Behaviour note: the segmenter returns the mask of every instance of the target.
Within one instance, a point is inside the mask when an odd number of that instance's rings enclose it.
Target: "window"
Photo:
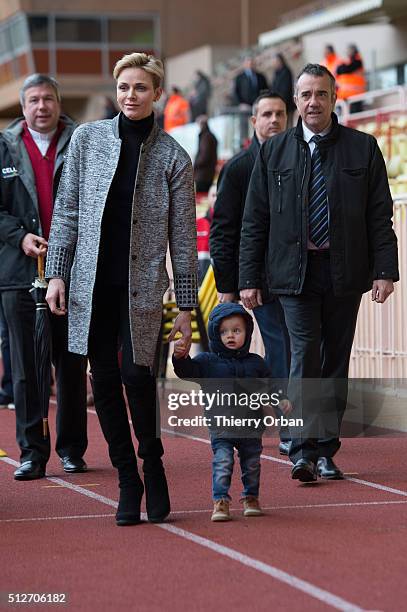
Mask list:
[[[48,17],[44,16],[32,16],[28,18],[30,35],[32,43],[48,43]]]
[[[124,44],[122,43],[144,45],[151,47],[154,47],[154,24],[153,20],[140,20],[130,19],[126,20],[122,19],[110,19],[108,25],[108,39],[109,43],[118,44]]]
[[[97,19],[80,19],[56,18],[56,41],[62,43],[101,43],[101,22]]]
[[[23,18],[19,18],[9,23],[11,24],[9,26],[10,38],[13,50],[18,50],[29,47],[30,40],[26,20]]]

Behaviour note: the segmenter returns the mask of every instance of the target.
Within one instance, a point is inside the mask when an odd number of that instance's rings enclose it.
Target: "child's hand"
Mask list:
[[[175,359],[179,359],[188,355],[186,353],[185,355],[186,347],[186,343],[183,338],[179,338],[181,339],[176,340],[174,344],[174,357]]]
[[[279,407],[283,414],[286,415],[290,414],[292,412],[293,408],[292,404],[291,404],[290,400],[286,399],[282,399],[279,403]]]

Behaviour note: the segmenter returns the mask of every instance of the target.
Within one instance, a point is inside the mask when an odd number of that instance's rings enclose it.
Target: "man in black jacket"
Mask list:
[[[243,71],[236,76],[234,84],[234,99],[236,104],[252,105],[260,94],[267,89],[268,85],[265,76],[255,70],[255,63],[253,57],[247,57],[244,62],[243,67]]]
[[[267,142],[261,150],[253,170],[244,214],[240,256],[240,294],[244,305],[251,309],[258,305],[265,256],[269,289],[280,296],[291,341],[290,398],[304,423],[302,430],[294,432],[289,456],[294,464],[291,476],[303,482],[314,481],[317,475],[333,479],[344,477],[332,458],[340,447],[339,430],[346,405],[348,368],[361,295],[371,289],[373,301],[383,303],[393,291],[393,281],[398,280],[397,241],[392,226],[393,207],[384,162],[376,141],[372,136],[340,125],[333,111],[336,99],[334,78],[324,66],[308,63],[297,80],[295,99],[300,116],[297,126]],[[313,397],[317,386],[325,389],[323,397]]]
[[[38,256],[46,253],[53,203],[62,169],[63,161],[75,125],[67,117],[61,116],[60,95],[56,81],[48,76],[36,74],[27,78],[23,85],[20,96],[24,117],[16,121],[0,135],[0,262],[0,295],[9,330],[16,422],[17,441],[21,452],[21,465],[14,475],[15,480],[31,480],[44,477],[46,465],[50,455],[50,439],[44,440],[34,362],[34,338],[35,304],[29,291],[36,274]],[[86,419],[86,359],[67,352],[67,319],[51,315],[52,339],[52,357],[56,371],[57,393],[57,429],[56,448],[65,472],[84,472],[87,466],[82,458],[87,446]]]
[[[251,175],[258,152],[262,143],[285,130],[287,122],[286,103],[277,93],[269,92],[260,96],[253,105],[251,121],[254,128],[254,135],[250,146],[236,155],[226,163],[221,172],[218,183],[218,190],[210,234],[210,251],[220,303],[238,300],[239,251],[241,227],[246,197]],[[259,326],[265,349],[265,359],[274,378],[287,379],[289,374],[290,351],[288,334],[282,309],[279,300],[269,295],[265,283],[262,287],[263,304],[258,306],[253,312]],[[288,432],[282,429],[280,433],[280,453],[288,454]]]
[[[197,192],[207,192],[212,184],[215,174],[217,162],[217,148],[218,144],[215,136],[210,130],[208,124],[208,119],[206,115],[202,115],[196,119],[200,128],[198,150],[194,162],[194,178]]]

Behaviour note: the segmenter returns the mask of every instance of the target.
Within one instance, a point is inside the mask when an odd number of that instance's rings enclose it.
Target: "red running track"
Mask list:
[[[4,409],[0,413],[0,446],[9,456],[0,460],[0,546],[2,561],[0,576],[0,607],[6,610],[5,600],[7,593],[66,593],[68,610],[131,610],[151,612],[166,610],[245,610],[268,611],[373,610],[389,611],[406,609],[405,575],[407,552],[407,476],[401,467],[405,460],[406,438],[345,439],[337,461],[348,476],[346,481],[319,482],[315,485],[301,485],[290,479],[289,464],[276,453],[276,439],[265,439],[262,472],[261,503],[266,512],[264,517],[244,518],[239,507],[239,472],[235,473],[232,491],[234,520],[229,523],[211,523],[210,469],[211,450],[205,441],[165,435],[165,462],[169,480],[173,511],[169,522],[159,526],[146,523],[128,528],[116,528],[114,518],[117,490],[116,480],[94,412],[89,414],[89,449],[86,456],[90,469],[86,474],[65,475],[54,453],[47,467],[47,478],[31,482],[15,482],[12,474],[18,462],[18,451],[14,438],[14,413]]]

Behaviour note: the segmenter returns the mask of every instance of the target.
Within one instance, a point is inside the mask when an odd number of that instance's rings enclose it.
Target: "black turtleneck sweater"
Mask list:
[[[109,190],[103,215],[97,273],[97,282],[104,285],[110,285],[128,287],[129,258],[133,196],[141,146],[151,131],[154,121],[153,112],[149,117],[139,120],[130,120],[121,112],[119,119],[119,133],[122,141],[118,165]]]

